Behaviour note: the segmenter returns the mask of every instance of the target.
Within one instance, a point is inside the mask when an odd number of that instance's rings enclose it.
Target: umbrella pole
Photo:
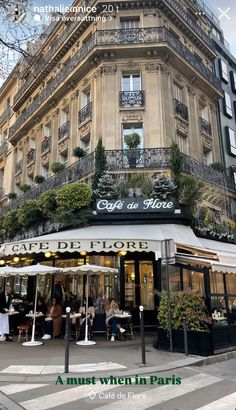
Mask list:
[[[87,343],[88,339],[88,272],[87,274],[86,290],[86,307],[85,312],[86,316],[85,329],[85,340]]]
[[[28,346],[35,346],[42,345],[43,343],[39,341],[35,341],[35,328],[36,316],[37,302],[38,280],[38,275],[36,275],[36,280],[35,293],[34,308],[33,321],[32,330],[32,334],[31,341],[27,342],[25,342],[21,345]]]

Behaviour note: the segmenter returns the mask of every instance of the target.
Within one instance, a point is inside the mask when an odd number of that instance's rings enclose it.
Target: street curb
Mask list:
[[[232,359],[232,358],[236,358],[236,350],[233,350],[233,351],[222,353],[216,355],[203,358],[196,363],[195,365],[198,366],[205,366],[220,362]]]
[[[3,410],[25,410],[25,408],[21,406],[4,394],[5,393],[0,392],[0,409]]]

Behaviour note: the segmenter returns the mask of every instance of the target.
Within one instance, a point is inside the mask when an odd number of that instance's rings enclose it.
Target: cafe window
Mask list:
[[[169,265],[168,268],[169,272],[170,290],[172,292],[181,291],[180,271],[180,268],[173,265]],[[161,280],[161,289],[163,290],[167,290],[167,284],[166,271],[165,266],[162,271]]]
[[[211,296],[211,304],[212,312],[217,311],[226,313],[226,306],[225,297],[223,296]]]
[[[236,296],[236,274],[231,274],[229,273],[225,275],[226,277],[226,285],[227,293],[230,294],[235,294]]]
[[[140,261],[139,264],[140,286],[140,303],[146,310],[150,309],[154,309],[154,303],[153,290],[154,292],[153,283],[153,265],[152,261]]]
[[[134,260],[129,260],[125,261],[125,308],[130,309],[136,307],[135,287],[135,264]]]
[[[188,289],[194,290],[200,293],[200,295],[204,296],[205,292],[204,291],[204,276],[203,272],[192,271],[185,269],[183,269],[183,290],[190,290]]]
[[[223,275],[222,273],[212,272],[210,272],[210,287],[211,293],[218,294],[224,294],[225,292],[224,288]]]

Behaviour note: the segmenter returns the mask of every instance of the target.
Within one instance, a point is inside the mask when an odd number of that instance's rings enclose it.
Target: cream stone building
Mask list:
[[[86,2],[86,6],[95,6],[96,13],[89,12],[75,22],[75,12],[67,13],[66,20],[52,14],[52,21],[43,40],[35,46],[32,64],[28,65],[21,61],[0,89],[0,131],[1,135],[0,180],[2,191],[2,205],[8,201],[7,194],[14,192],[20,195],[19,185],[25,184],[35,187],[34,177],[41,174],[46,180],[53,176],[50,166],[53,162],[61,162],[68,167],[77,162],[72,150],[79,145],[90,156],[70,168],[74,179],[88,177],[94,170],[94,151],[100,137],[107,152],[108,165],[113,172],[126,173],[131,171],[125,153],[124,136],[134,130],[141,136],[142,154],[137,162],[137,171],[161,171],[168,168],[168,147],[176,140],[185,156],[185,169],[229,197],[234,197],[232,190],[228,190],[228,181],[208,166],[221,160],[216,115],[216,102],[223,96],[219,79],[213,74],[213,64],[216,56],[213,44],[208,34],[209,25],[204,16],[199,15],[193,1],[187,0],[167,0],[143,2],[110,0],[109,5],[99,0]],[[65,172],[58,182],[44,182],[41,187],[25,194],[22,198],[33,198],[50,186],[57,186],[67,181],[68,176]],[[74,6],[80,6],[83,2],[75,1]]]

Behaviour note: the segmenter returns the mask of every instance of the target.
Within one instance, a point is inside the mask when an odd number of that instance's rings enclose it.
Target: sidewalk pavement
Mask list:
[[[205,365],[219,361],[225,360],[232,357],[236,357],[236,350],[227,354],[219,355],[206,358],[192,355],[186,356],[181,353],[173,353],[156,350],[153,346],[153,335],[147,335],[145,339],[146,345],[146,366],[141,366],[141,356],[140,337],[136,336],[134,341],[122,341],[111,342],[104,339],[104,337],[96,337],[96,345],[90,346],[79,346],[72,342],[70,344],[70,373],[75,372],[77,376],[94,375],[98,374],[100,376],[105,375],[124,376],[165,371],[187,366]],[[0,382],[55,382],[57,374],[64,372],[64,366],[65,346],[64,339],[45,340],[44,345],[35,347],[28,347],[16,342],[0,342]],[[102,363],[111,363],[120,365],[113,369],[98,370],[102,368]],[[25,373],[24,366],[36,366],[34,374]],[[8,370],[8,366],[17,366],[22,372],[18,373],[12,368]],[[88,374],[88,368],[91,366],[90,372]]]

